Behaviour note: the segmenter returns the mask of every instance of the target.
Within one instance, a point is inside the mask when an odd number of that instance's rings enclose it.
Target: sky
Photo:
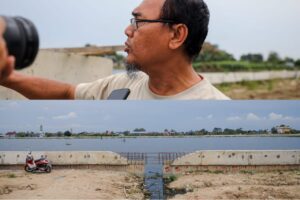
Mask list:
[[[1,0],[0,5],[0,15],[21,16],[28,18],[36,24],[40,34],[42,48],[67,47],[80,47],[86,44],[101,45],[123,45],[126,39],[124,32],[125,27],[128,26],[131,16],[131,12],[136,6],[140,4],[141,0],[111,0],[107,1],[99,0],[50,0],[52,1],[30,0],[23,1],[17,0]],[[210,10],[211,14],[210,32],[207,40],[214,44],[218,44],[220,48],[232,53],[237,58],[246,53],[263,53],[266,58],[270,51],[277,51],[283,58],[287,56],[296,59],[300,58],[300,28],[299,24],[300,14],[299,10],[300,6],[300,0],[210,0],[206,0]]]
[[[136,128],[144,128],[148,131],[163,131],[166,129],[174,129],[177,131],[201,130],[202,129],[211,130],[216,127],[223,128],[228,128],[250,130],[270,129],[275,126],[283,124],[288,125],[295,129],[300,130],[300,101],[125,101],[127,102],[119,101],[0,101],[0,133],[5,133],[11,131],[30,131],[39,132],[40,125],[44,125],[42,130],[52,132],[71,130],[75,133],[86,131],[91,132],[105,132],[106,130],[119,132],[128,130],[132,131]]]

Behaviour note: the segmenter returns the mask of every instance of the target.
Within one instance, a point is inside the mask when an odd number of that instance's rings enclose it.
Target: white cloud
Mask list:
[[[69,127],[75,128],[79,128],[84,127],[80,124],[70,124]]]
[[[77,114],[74,112],[70,112],[70,113],[66,115],[62,115],[53,117],[53,119],[58,120],[65,120],[75,118],[77,118]]]
[[[260,120],[260,118],[256,115],[253,113],[249,113],[246,117],[246,119],[251,121],[254,120]]]
[[[107,121],[113,118],[109,115],[105,115],[103,118],[103,120]]]
[[[283,119],[283,115],[274,113],[273,112],[269,114],[269,119],[272,120],[279,120]]]
[[[14,101],[7,101],[8,103],[5,102],[5,104],[0,106],[0,110],[4,110],[15,109],[20,107],[19,103]]]
[[[43,110],[47,111],[51,109],[48,107],[43,107]]]
[[[11,102],[8,104],[9,106],[14,108],[19,106],[20,105],[16,102]]]
[[[37,117],[38,120],[42,120],[47,119],[45,117],[41,116]]]
[[[300,120],[300,118],[298,117],[285,116],[281,114],[273,113],[273,112],[269,114],[268,117],[269,120],[275,120],[273,121],[278,120],[285,120],[292,121],[296,121]]]
[[[213,115],[211,114],[207,116],[207,119],[212,119],[213,117]]]
[[[294,118],[289,116],[285,116],[284,119],[285,120],[299,120],[299,118]]]
[[[242,120],[242,118],[238,116],[231,116],[233,117],[229,117],[225,120],[232,121],[237,121]]]
[[[231,116],[226,118],[227,121],[233,121],[246,120],[250,121],[265,120],[279,120],[296,121],[300,121],[300,118],[298,117],[285,116],[281,114],[273,113],[273,112],[266,116],[259,116],[253,113],[249,113],[244,117],[246,118],[239,116]]]
[[[194,119],[198,120],[203,120],[203,117],[199,116]]]

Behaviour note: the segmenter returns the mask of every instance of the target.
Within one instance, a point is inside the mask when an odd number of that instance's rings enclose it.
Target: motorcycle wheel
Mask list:
[[[29,166],[26,165],[24,168],[26,172],[32,172],[32,171]]]
[[[51,173],[52,167],[51,165],[47,165],[45,171],[45,172],[50,173]]]

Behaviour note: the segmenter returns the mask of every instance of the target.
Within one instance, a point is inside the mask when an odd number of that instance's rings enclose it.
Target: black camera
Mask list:
[[[27,67],[31,65],[34,61],[37,55],[39,48],[39,38],[37,30],[34,25],[31,21],[22,17],[11,17],[1,16],[4,20],[6,25],[6,29],[3,36],[8,50],[9,55],[13,55],[16,59],[15,68],[18,69],[22,69]]]

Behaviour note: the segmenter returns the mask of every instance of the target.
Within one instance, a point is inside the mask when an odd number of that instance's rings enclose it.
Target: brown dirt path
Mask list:
[[[140,185],[142,184],[142,179],[131,174],[125,172],[90,170],[54,170],[49,174],[34,174],[23,172],[25,171],[0,171],[0,199],[143,199],[144,196]]]
[[[300,171],[269,172],[262,172],[256,173],[249,171],[251,172],[235,173],[221,173],[205,172],[192,174],[180,177],[169,185],[170,188],[180,189],[184,188],[187,193],[182,195],[177,195],[171,199],[247,199],[300,199]]]

